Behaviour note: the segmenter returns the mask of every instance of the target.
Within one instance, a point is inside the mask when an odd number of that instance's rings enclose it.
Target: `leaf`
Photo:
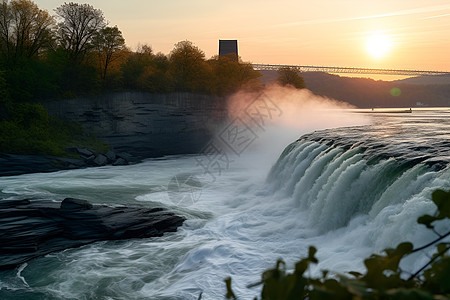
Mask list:
[[[316,257],[315,256],[315,255],[317,251],[317,250],[314,246],[310,246],[309,248],[309,252],[308,257],[309,261],[313,263],[318,263],[318,261]]]
[[[441,243],[437,245],[438,253],[444,253],[449,250],[448,244],[446,243]]]
[[[392,254],[391,257],[396,256],[401,256],[401,257],[409,253],[413,250],[413,244],[409,242],[404,242],[399,244]]]
[[[349,273],[349,274],[354,276],[356,278],[360,278],[363,274],[360,273],[355,271],[351,271],[347,273]]]
[[[424,285],[428,288],[427,289],[435,293],[439,293],[450,294],[450,256],[444,256],[442,259],[437,261],[432,264],[432,267],[424,272],[424,276],[426,280]]]
[[[439,213],[437,217],[437,219],[439,219],[450,218],[450,192],[446,192],[442,190],[437,190],[433,192],[432,197],[433,202],[435,203],[438,208]]]
[[[300,276],[302,276],[307,269],[308,267],[308,261],[306,259],[302,259],[302,260],[297,263],[296,262],[295,269],[295,273]]]
[[[432,229],[435,227],[430,224],[433,222],[436,220],[437,220],[437,218],[429,215],[424,215],[420,217],[419,217],[417,221],[420,224],[422,224],[426,226],[427,228]]]
[[[348,280],[347,282],[343,282],[347,287],[348,291],[354,295],[359,296],[357,297],[362,297],[368,294],[369,293],[367,287],[367,286],[363,281],[357,280]],[[342,278],[341,281],[343,281]]]

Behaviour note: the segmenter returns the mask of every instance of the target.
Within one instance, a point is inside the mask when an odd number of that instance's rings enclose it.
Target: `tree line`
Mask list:
[[[93,94],[114,90],[141,90],[154,93],[181,92],[189,92],[218,95],[225,95],[245,86],[255,87],[261,84],[258,78],[262,75],[253,69],[251,64],[242,62],[239,58],[218,56],[206,60],[205,53],[190,41],[182,41],[176,44],[170,54],[154,53],[151,47],[147,45],[139,46],[134,52],[126,46],[124,37],[117,26],[109,26],[102,11],[89,4],[65,3],[55,9],[52,16],[46,10],[40,9],[32,0],[3,0],[0,4],[0,80],[5,82],[3,93],[7,93],[11,99],[18,101],[33,101],[54,98],[62,98]]]

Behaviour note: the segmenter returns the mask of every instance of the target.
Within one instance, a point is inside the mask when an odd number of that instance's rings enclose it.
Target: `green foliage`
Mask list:
[[[232,57],[216,56],[209,60],[207,60],[212,72],[209,85],[211,88],[211,93],[218,95],[228,95],[249,84],[256,81],[261,76],[260,72],[254,70],[251,64],[240,62]]]
[[[66,122],[56,118],[49,116],[47,111],[41,104],[27,103],[14,104],[16,105],[7,104],[8,112],[8,117],[0,121],[0,152],[14,154],[39,154],[61,156],[71,156],[66,152],[66,148],[72,146],[87,147],[104,151],[108,146],[93,137],[84,136],[82,127],[75,123]]]
[[[163,93],[176,91],[187,92],[191,92],[224,96],[232,93],[244,87],[258,87],[260,83],[258,79],[261,75],[259,72],[254,70],[251,64],[238,61],[229,57],[216,56],[209,60],[205,60],[204,53],[190,41],[183,41],[176,44],[169,56],[159,53],[155,55],[149,46],[143,46],[135,52],[130,54],[124,63],[121,68],[125,88],[142,90],[154,93]]]
[[[175,89],[178,91],[199,92],[203,91],[211,75],[210,69],[206,63],[204,52],[201,50],[191,42],[186,40],[177,43],[172,51],[169,55],[170,66],[169,69],[170,75],[174,82]]]
[[[144,90],[145,91],[155,93],[171,92],[171,85],[168,73],[169,63],[168,58],[164,55],[160,53],[154,55],[150,46],[144,45],[135,52],[130,54],[121,68],[125,88],[130,89]]]
[[[438,208],[437,212],[434,216],[426,215],[422,216],[418,219],[418,223],[422,224],[431,229],[435,227],[431,224],[437,220],[441,220],[445,218],[450,218],[450,194],[445,192],[441,190],[433,191],[432,199],[435,204]]]
[[[57,70],[45,62],[34,58],[26,58],[24,57],[13,66],[11,66],[5,70],[5,78],[7,82],[9,96],[14,100],[19,101],[33,101],[38,99],[42,99],[56,97],[59,92],[59,88],[58,83],[59,79],[58,75],[60,74]]]
[[[350,277],[340,274],[336,274],[330,277],[328,271],[322,271],[322,277],[318,278],[309,277],[304,275],[310,264],[319,262],[315,256],[316,251],[315,247],[310,247],[308,257],[299,261],[295,266],[293,273],[287,274],[284,269],[284,262],[279,259],[275,268],[264,272],[260,282],[249,287],[263,284],[261,299],[275,299],[279,300],[302,299],[402,299],[450,299],[450,258],[448,254],[450,243],[441,241],[450,235],[450,231],[440,234],[434,230],[433,223],[450,218],[450,191],[437,190],[432,195],[432,200],[437,206],[436,213],[432,216],[426,215],[419,218],[418,222],[433,230],[438,237],[427,245],[414,249],[412,244],[408,242],[401,243],[394,249],[385,249],[383,255],[373,254],[364,261],[367,273],[349,272]],[[428,263],[406,279],[405,273],[399,266],[402,259],[413,253],[420,251],[436,244],[436,251]],[[237,299],[231,287],[231,278],[227,278],[226,282],[227,298]]]

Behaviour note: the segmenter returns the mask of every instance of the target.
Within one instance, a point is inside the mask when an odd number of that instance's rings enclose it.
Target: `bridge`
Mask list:
[[[339,73],[366,74],[401,75],[411,76],[434,75],[449,75],[450,77],[450,72],[436,71],[413,70],[397,69],[388,69],[366,68],[337,67],[313,66],[289,65],[265,64],[260,64],[256,63],[252,65],[255,70],[277,70],[281,68],[292,68],[296,69],[301,72],[316,72]]]

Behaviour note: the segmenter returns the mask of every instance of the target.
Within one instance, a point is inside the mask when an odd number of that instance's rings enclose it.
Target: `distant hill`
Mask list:
[[[431,85],[446,85],[450,84],[450,75],[436,75],[432,76],[422,76],[407,78],[402,80],[398,80],[395,82],[402,83],[412,84]]]
[[[376,81],[372,79],[346,77],[320,72],[305,72],[300,75],[302,75],[309,90],[318,95],[335,99],[347,102],[359,108],[388,107],[408,107],[427,106],[431,107],[441,106],[450,107],[450,84],[413,84],[402,81]],[[266,84],[276,81],[278,75],[276,71],[262,71],[263,75],[262,81]]]

